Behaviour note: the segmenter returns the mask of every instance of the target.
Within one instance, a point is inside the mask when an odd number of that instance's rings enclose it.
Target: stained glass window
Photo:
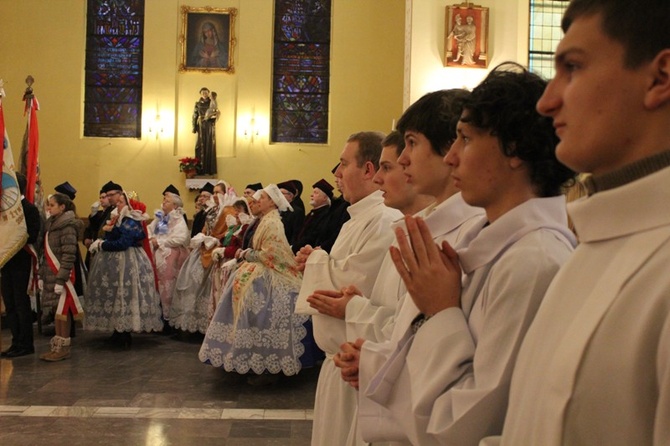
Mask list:
[[[87,37],[86,42],[85,83],[84,136],[141,138],[141,116],[143,52],[144,0],[87,0]]]
[[[328,143],[328,115],[330,60],[331,0],[275,0],[275,11],[273,62],[273,84],[271,133],[273,142],[312,143]]]
[[[554,62],[553,57],[557,46],[562,37],[563,33],[560,25],[563,14],[568,5],[569,0],[530,0],[530,22],[529,45],[529,70],[548,79],[553,77],[554,73]]]

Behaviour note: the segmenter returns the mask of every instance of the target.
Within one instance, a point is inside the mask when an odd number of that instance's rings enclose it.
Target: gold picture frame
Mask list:
[[[470,1],[446,7],[445,30],[445,43],[444,66],[455,67],[487,68],[490,59],[488,36],[489,8],[471,4]]]
[[[236,41],[235,36],[235,18],[237,14],[237,8],[196,7],[182,6],[182,31],[180,36],[181,56],[179,67],[180,72],[196,71],[201,72],[217,72],[234,73],[234,49]]]

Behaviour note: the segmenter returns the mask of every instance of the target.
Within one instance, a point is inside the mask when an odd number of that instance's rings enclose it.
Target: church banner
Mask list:
[[[2,103],[4,93],[0,80],[0,134],[3,138],[1,195],[0,216],[0,267],[5,265],[24,245],[28,237],[21,201],[21,195],[15,173],[15,168],[11,146],[5,127]]]

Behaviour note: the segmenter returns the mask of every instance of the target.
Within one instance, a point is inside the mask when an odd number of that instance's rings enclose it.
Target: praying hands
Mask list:
[[[392,246],[389,252],[397,270],[416,306],[425,316],[431,316],[445,309],[453,307],[460,307],[461,279],[461,270],[456,251],[444,240],[441,248],[433,242],[432,236],[425,222],[419,217],[406,216],[405,221],[408,234],[406,235],[400,227],[395,230],[398,243],[398,248]]]

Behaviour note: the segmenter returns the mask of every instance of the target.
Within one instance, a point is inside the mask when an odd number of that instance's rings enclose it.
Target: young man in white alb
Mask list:
[[[365,388],[360,388],[369,404],[377,404],[377,413],[359,420],[371,426],[365,440],[374,442],[388,440],[412,444],[476,445],[483,438],[501,431],[504,420],[509,382],[518,349],[552,278],[572,252],[575,241],[568,227],[562,186],[573,178],[573,172],[558,163],[554,154],[556,140],[550,121],[536,113],[535,106],[547,83],[514,63],[495,68],[466,100],[457,127],[457,138],[444,159],[452,168],[451,178],[467,204],[484,208],[485,214],[460,240],[454,248],[444,241],[438,248],[424,219],[405,217],[408,235],[396,228],[399,249],[390,248],[395,264],[420,314],[397,343],[397,349]]]
[[[384,135],[376,132],[360,132],[349,137],[340,157],[340,163],[335,172],[338,185],[345,199],[350,205],[347,210],[351,217],[343,226],[330,252],[308,246],[302,248],[296,256],[297,261],[304,266],[304,278],[296,310],[300,312],[302,298],[311,295],[314,291],[340,289],[354,282],[365,295],[370,293],[387,249],[393,241],[393,234],[390,228],[391,223],[402,216],[400,212],[385,206],[382,193],[373,179],[378,169]],[[345,444],[355,415],[356,392],[340,379],[338,369],[334,366],[332,358],[339,350],[339,345],[346,341],[346,323],[341,319],[322,314],[314,314],[312,319],[315,341],[326,354],[320,373],[316,391],[312,443],[326,445]]]
[[[572,0],[561,23],[566,34],[556,50],[556,73],[536,107],[542,114],[552,118],[558,136],[557,157],[574,170],[593,174],[587,182],[589,196],[568,206],[580,240],[579,247],[554,280],[521,348],[511,384],[509,408],[502,436],[502,445],[670,445],[670,210],[670,5],[667,0]]]

